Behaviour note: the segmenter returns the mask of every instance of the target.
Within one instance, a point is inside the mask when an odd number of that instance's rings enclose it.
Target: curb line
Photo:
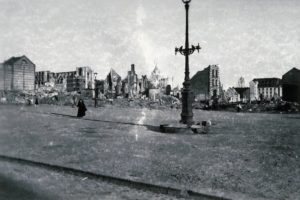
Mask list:
[[[98,180],[118,185],[132,188],[140,190],[148,191],[161,194],[165,194],[173,196],[182,197],[193,199],[206,200],[229,200],[231,199],[196,192],[191,190],[184,190],[177,188],[158,185],[126,179],[97,173],[82,170],[69,167],[65,167],[63,166],[46,163],[14,157],[4,155],[0,155],[0,160],[4,161],[26,165],[34,167],[44,168],[45,169],[64,173],[82,177],[87,177],[90,179]]]

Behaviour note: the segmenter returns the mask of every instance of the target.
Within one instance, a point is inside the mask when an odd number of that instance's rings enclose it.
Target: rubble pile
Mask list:
[[[3,91],[0,95],[0,103],[17,104],[32,104],[33,102],[34,96],[34,92],[28,91]]]
[[[297,103],[282,101],[278,101],[280,102],[267,102],[251,104],[245,104],[241,105],[242,107],[241,111],[248,112],[260,112],[279,113],[295,113],[299,112],[300,108],[299,104]]]
[[[232,103],[212,105],[207,104],[198,102],[193,103],[193,108],[195,109],[212,110],[216,110],[238,112],[255,112],[276,113],[296,113],[300,112],[300,106],[299,104],[295,102],[277,101],[274,102],[270,101],[272,102],[267,102],[237,103]]]
[[[34,104],[37,98],[39,104],[49,104],[69,106],[75,106],[79,99],[82,98],[87,106],[93,107],[95,105],[95,101],[92,97],[90,93],[64,92],[61,91],[52,87],[43,87],[36,90],[36,92],[30,91],[4,91],[0,93],[0,103],[15,104]],[[281,113],[300,113],[300,107],[299,103],[288,102],[284,101],[259,102],[245,103],[220,103],[214,104],[214,102],[202,102],[198,101],[193,103],[193,109],[230,111],[233,112],[258,112]],[[181,109],[181,103],[179,99],[173,96],[161,94],[155,101],[148,98],[121,98],[111,99],[107,98],[97,99],[97,106],[100,107],[110,106],[123,107],[157,109],[161,110],[166,109]]]
[[[180,100],[174,97],[165,95],[162,95],[160,98],[155,101],[147,98],[127,99],[127,98],[107,99],[98,100],[97,103],[98,107],[108,106],[112,105],[116,107],[122,107],[141,108],[155,109],[159,109],[163,110],[164,109],[177,108],[181,106]],[[85,102],[89,102],[88,101],[85,100]],[[89,103],[85,104],[89,105]]]
[[[70,93],[66,92],[61,92],[56,90],[52,88],[46,88],[46,87],[42,89],[40,87],[36,92],[30,91],[3,91],[0,95],[0,103],[15,104],[26,104],[30,105],[35,103],[35,102],[37,98],[38,103],[41,104],[46,104],[67,105],[72,105],[74,101],[74,97],[78,99],[80,95],[75,92]]]
[[[276,105],[276,109],[277,111],[290,112],[300,112],[300,107],[299,103],[291,102],[281,102]]]

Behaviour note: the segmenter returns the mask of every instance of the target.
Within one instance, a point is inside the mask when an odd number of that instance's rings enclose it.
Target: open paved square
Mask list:
[[[194,111],[194,117],[195,121],[209,120],[213,121],[208,134],[182,135],[161,133],[143,126],[132,125],[131,123],[159,126],[160,123],[169,123],[179,120],[180,110],[159,110],[120,108],[110,106],[103,108],[88,108],[87,116],[82,119],[73,118],[65,115],[76,116],[77,108],[44,105],[37,107],[5,105],[0,105],[0,154],[69,167],[149,183],[192,190],[203,193],[216,195],[234,199],[295,199],[299,198],[300,163],[299,159],[300,151],[300,115],[279,114],[246,113]]]

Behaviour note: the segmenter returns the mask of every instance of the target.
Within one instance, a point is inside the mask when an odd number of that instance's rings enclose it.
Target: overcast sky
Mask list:
[[[184,45],[185,17],[185,11],[182,0],[39,0],[0,0],[0,63],[12,56],[26,55],[36,64],[37,70],[66,71],[71,71],[80,66],[90,66],[98,72],[98,78],[104,78],[112,67],[124,78],[132,63],[136,64],[136,72],[140,75],[145,74],[149,76],[156,63],[163,74],[174,78],[174,84],[181,84],[184,76],[184,57],[180,55],[175,56],[174,47]],[[236,85],[240,76],[244,77],[247,83],[254,78],[267,77],[279,77],[293,67],[300,67],[300,0],[192,0],[190,10],[190,44],[199,44],[203,47],[199,54],[195,52],[190,59],[190,66],[191,76],[211,64],[216,64],[220,65],[221,80],[225,88]]]

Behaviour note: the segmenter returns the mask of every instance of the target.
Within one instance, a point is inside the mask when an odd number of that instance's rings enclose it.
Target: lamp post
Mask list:
[[[97,73],[94,73],[94,91],[95,95],[94,99],[94,103],[95,109],[97,106],[97,100],[98,92],[97,83],[96,79]]]
[[[183,0],[181,1],[185,4],[186,16],[186,23],[185,44],[185,48],[182,46],[178,48],[176,46],[175,51],[175,55],[176,55],[178,51],[179,53],[185,56],[185,78],[183,83],[182,98],[182,109],[181,118],[180,122],[189,126],[193,124],[193,120],[192,103],[194,98],[192,93],[190,89],[189,65],[189,55],[193,54],[193,53],[196,49],[198,53],[201,48],[198,43],[197,47],[193,45],[189,48],[189,35],[188,28],[189,30],[188,20],[188,16],[189,4],[192,0]]]

